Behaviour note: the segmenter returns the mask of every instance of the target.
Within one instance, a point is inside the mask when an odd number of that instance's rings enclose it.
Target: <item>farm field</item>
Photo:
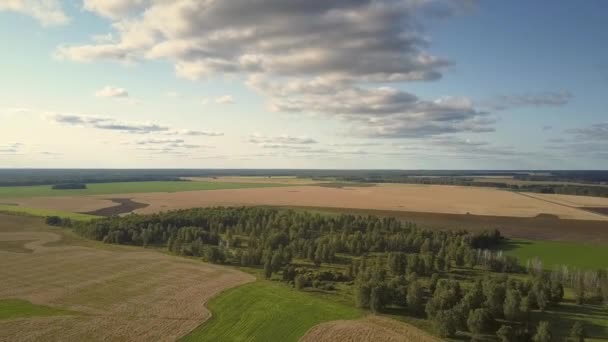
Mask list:
[[[194,182],[182,181],[151,181],[147,182],[126,182],[104,183],[91,183],[87,184],[87,189],[58,190],[52,189],[52,185],[28,186],[0,187],[0,198],[20,198],[27,197],[66,196],[100,195],[107,194],[139,193],[146,192],[174,192],[204,190],[231,189],[249,188],[272,187],[281,186],[281,184],[273,184],[257,182],[253,183],[227,182],[208,182],[198,181]]]
[[[40,219],[0,215],[0,300],[10,300],[14,303],[20,303],[20,311],[31,312],[42,306],[57,310],[68,310],[70,314],[31,318],[15,317],[0,320],[0,340],[89,340],[170,341],[186,334],[210,316],[204,305],[207,300],[225,289],[255,280],[252,276],[242,272],[143,249],[108,245],[71,238],[71,234],[55,233],[61,229],[45,227]],[[20,250],[7,251],[3,247],[5,242],[12,242],[13,247],[21,243]],[[32,303],[30,308],[15,299]]]
[[[407,324],[379,316],[371,315],[362,319],[356,320],[349,320],[333,321],[320,324],[311,329],[307,333],[300,341],[305,342],[321,342],[344,341],[360,342],[369,341],[402,342],[418,341],[423,342],[437,342],[441,340],[417,328]]]
[[[31,208],[13,205],[0,205],[0,213],[6,213],[26,215],[38,217],[54,216],[58,216],[75,220],[88,220],[96,218],[97,216],[85,214],[64,211],[43,209],[37,208]]]
[[[356,319],[363,316],[363,312],[351,306],[336,303],[322,299],[312,294],[298,291],[281,284],[268,281],[259,281],[229,290],[209,302],[208,307],[212,313],[212,318],[181,340],[184,341],[297,341],[311,328],[317,324],[333,320]]]
[[[495,176],[482,176],[480,177],[473,177],[474,181],[480,183],[503,183],[511,185],[568,185],[587,186],[591,186],[608,187],[608,185],[604,184],[584,183],[576,182],[554,181],[535,181],[515,179],[513,177]]]
[[[518,239],[510,239],[503,248],[506,254],[519,258],[521,263],[525,265],[527,261],[537,257],[542,261],[545,268],[551,271],[555,266],[566,265],[577,268],[591,270],[602,269],[608,267],[608,248],[604,245],[594,245],[572,242],[542,241],[534,241]]]
[[[135,212],[150,213],[167,210],[197,207],[218,206],[263,205],[366,209],[419,212],[465,214],[522,217],[534,217],[544,213],[566,219],[595,220],[608,220],[606,216],[521,195],[517,193],[493,189],[451,186],[382,184],[372,187],[350,187],[340,188],[313,186],[300,186],[246,189],[227,189],[210,192],[198,191],[167,193],[150,193],[126,194],[135,201],[150,205]],[[608,199],[604,198],[602,203],[608,204]]]

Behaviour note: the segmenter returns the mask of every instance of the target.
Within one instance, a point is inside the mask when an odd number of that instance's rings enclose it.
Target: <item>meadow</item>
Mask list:
[[[52,189],[52,185],[22,186],[0,187],[0,198],[25,198],[29,197],[70,196],[97,195],[134,193],[159,192],[175,192],[205,190],[232,189],[272,187],[283,186],[282,184],[264,183],[222,182],[186,181],[145,181],[141,182],[125,182],[103,183],[93,183],[87,184],[87,189]]]
[[[502,248],[506,254],[517,257],[524,266],[528,261],[538,257],[543,263],[545,269],[551,270],[555,266],[566,265],[577,268],[591,270],[606,268],[608,267],[608,247],[605,245],[594,245],[572,242],[544,241],[538,241],[518,239],[509,239]]]
[[[296,341],[301,337],[311,328],[317,324],[328,321],[361,318],[364,313],[354,307],[326,300],[307,292],[296,291],[282,284],[263,280],[229,290],[209,302],[208,307],[213,317],[185,337],[180,341]]]
[[[38,217],[57,216],[64,218],[69,218],[73,220],[81,221],[85,221],[93,219],[98,218],[98,216],[91,215],[78,213],[74,213],[65,211],[52,210],[36,208],[31,208],[13,205],[4,205],[0,204],[0,213],[14,214],[21,215]]]

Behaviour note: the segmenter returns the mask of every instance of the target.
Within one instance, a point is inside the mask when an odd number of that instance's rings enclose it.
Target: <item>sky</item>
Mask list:
[[[440,169],[608,169],[608,32],[607,1],[385,0],[0,0],[0,168],[227,168]]]

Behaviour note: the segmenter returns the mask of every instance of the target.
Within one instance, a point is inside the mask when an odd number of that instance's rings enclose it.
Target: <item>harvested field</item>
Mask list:
[[[359,320],[350,320],[333,321],[320,324],[312,328],[300,341],[305,342],[354,342],[375,341],[398,342],[432,342],[441,340],[413,326],[387,318],[373,315]]]
[[[113,199],[109,199],[113,202],[119,204],[112,206],[92,211],[83,213],[84,214],[94,215],[99,216],[109,216],[118,215],[122,214],[129,213],[135,210],[147,207],[149,204],[140,203],[133,201],[130,199],[118,198]]]
[[[487,188],[433,185],[379,184],[377,186],[355,187],[292,186],[240,189],[225,189],[209,191],[155,192],[112,195],[113,199],[128,199],[150,205],[135,211],[139,213],[151,213],[161,211],[196,207],[217,206],[263,205],[284,206],[341,208],[366,209],[417,212],[484,215],[488,216],[535,217],[541,214],[546,214],[565,219],[590,220],[608,220],[607,216],[583,210],[561,203],[559,198],[555,201],[529,194],[523,194]],[[9,201],[23,206],[73,212],[89,212],[113,206],[107,196],[71,196],[69,197],[52,197],[14,198]],[[574,197],[581,203],[595,203],[595,207],[605,206],[598,203],[606,203],[608,199],[577,196],[566,196],[567,198]]]
[[[608,198],[585,196],[563,195],[553,194],[524,193],[528,196],[542,200],[549,201],[553,203],[561,204],[565,206],[574,207],[608,207]]]
[[[371,215],[383,217],[395,217],[403,221],[412,222],[431,229],[450,229],[474,231],[483,231],[489,229],[499,229],[504,236],[532,240],[571,241],[598,244],[608,244],[608,229],[606,221],[588,220],[574,220],[562,219],[549,215],[541,215],[533,218],[477,215],[469,215],[415,212],[360,209],[304,207],[300,208],[291,207],[300,210],[310,210],[322,213],[345,213],[359,215]]]
[[[39,219],[21,217],[16,220],[0,215],[0,241],[23,241],[22,249],[30,249],[31,253],[17,253],[0,250],[0,299],[20,299],[39,305],[79,313],[74,315],[0,320],[0,340],[17,341],[55,341],[59,340],[82,341],[173,341],[193,330],[211,315],[204,305],[207,300],[226,289],[254,280],[250,275],[234,270],[137,248],[114,246],[110,248],[93,248],[81,246],[77,243],[59,244],[63,235],[54,233],[57,228],[45,228]],[[23,226],[13,226],[18,222]]]
[[[388,184],[381,184],[373,187],[357,187],[335,188],[310,186],[246,189],[241,189],[171,193],[150,193],[128,195],[136,201],[149,204],[151,206],[135,211],[141,213],[151,213],[166,210],[208,206],[267,205],[365,209],[417,212],[484,215],[493,216],[534,217],[544,213],[567,219],[592,220],[608,220],[605,216],[517,194],[512,192],[482,188],[450,186]]]

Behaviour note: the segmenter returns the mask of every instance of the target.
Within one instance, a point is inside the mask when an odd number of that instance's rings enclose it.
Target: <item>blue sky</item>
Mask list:
[[[0,76],[0,166],[5,167],[333,168],[458,169],[608,169],[608,118],[605,99],[608,88],[608,26],[605,21],[608,5],[605,1],[478,1],[401,0],[297,1],[262,0],[219,2],[210,1],[88,0],[72,2],[14,0],[0,3],[0,40],[3,44]]]

